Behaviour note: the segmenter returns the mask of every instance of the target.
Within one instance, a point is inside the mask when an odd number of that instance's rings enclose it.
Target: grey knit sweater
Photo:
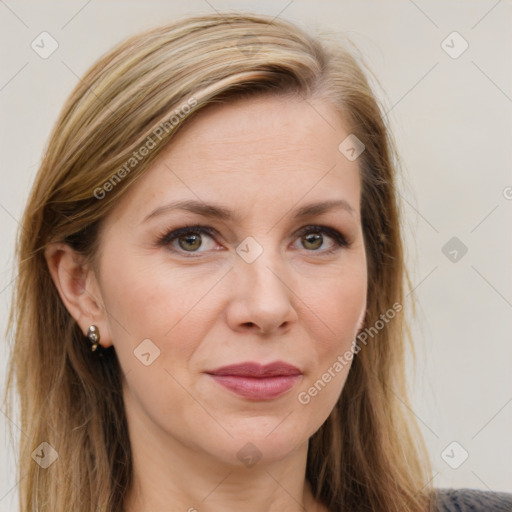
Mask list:
[[[485,491],[467,488],[453,489],[455,488],[436,488],[436,494],[437,512],[512,512],[512,493],[505,492]]]

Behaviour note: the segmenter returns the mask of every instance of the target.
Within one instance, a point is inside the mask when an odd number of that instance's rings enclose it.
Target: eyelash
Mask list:
[[[308,225],[299,230],[296,237],[301,237],[310,233],[323,233],[328,235],[335,242],[335,246],[328,250],[306,250],[313,253],[316,252],[326,255],[332,254],[342,248],[346,248],[350,245],[344,235],[335,229],[327,226],[317,225]],[[158,238],[157,246],[169,246],[175,240],[184,235],[190,234],[199,235],[206,234],[212,238],[216,236],[216,232],[212,227],[200,225],[188,226],[188,225],[165,233]],[[185,257],[199,257],[194,256],[195,252],[189,252],[172,248],[173,252],[177,252],[188,255]]]

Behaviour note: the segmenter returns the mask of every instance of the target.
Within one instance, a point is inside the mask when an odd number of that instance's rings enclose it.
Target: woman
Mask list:
[[[403,278],[405,273],[395,192],[395,153],[378,105],[358,64],[345,50],[315,40],[291,24],[257,15],[213,15],[185,19],[134,37],[114,49],[92,67],[71,94],[54,129],[25,212],[18,247],[19,274],[13,312],[14,345],[8,384],[20,395],[22,437],[20,451],[20,498],[22,511],[243,511],[444,510],[472,497],[468,491],[435,494],[427,454],[414,418],[408,415],[404,371]],[[507,495],[476,493],[484,508],[506,506]]]

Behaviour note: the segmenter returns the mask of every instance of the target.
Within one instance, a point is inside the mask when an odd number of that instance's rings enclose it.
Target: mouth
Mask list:
[[[269,400],[274,399],[282,395],[288,391],[297,383],[301,380],[302,372],[296,367],[287,363],[278,361],[267,365],[261,365],[258,363],[250,362],[232,365],[205,372],[216,382],[230,391],[238,395],[251,400]]]

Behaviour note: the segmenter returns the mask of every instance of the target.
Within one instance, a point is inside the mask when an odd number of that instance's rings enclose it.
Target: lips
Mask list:
[[[289,390],[301,379],[302,373],[299,369],[292,365],[280,361],[261,366],[259,363],[250,362],[227,366],[206,372],[211,376],[213,380],[224,388],[244,398],[257,401],[274,399],[282,395]]]
[[[258,378],[282,376],[300,375],[301,371],[293,365],[279,361],[264,365],[260,365],[259,363],[251,362],[247,362],[239,364],[230,365],[207,372],[209,374],[221,376],[240,376]]]

